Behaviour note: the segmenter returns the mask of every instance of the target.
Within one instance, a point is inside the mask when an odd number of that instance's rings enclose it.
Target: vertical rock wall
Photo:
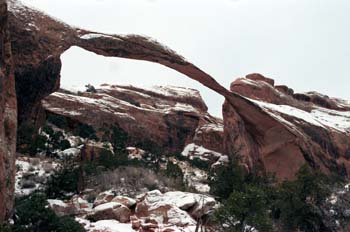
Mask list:
[[[6,0],[0,0],[0,224],[11,214],[13,203],[14,190],[15,164],[16,135],[17,127],[17,110],[15,86],[15,81],[13,71],[10,36],[9,34],[7,22],[7,5]]]

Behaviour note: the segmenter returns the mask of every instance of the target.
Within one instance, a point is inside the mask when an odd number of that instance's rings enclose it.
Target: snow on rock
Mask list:
[[[208,124],[204,124],[201,128],[202,130],[211,131],[223,132],[224,130],[223,124],[213,123],[206,123]]]
[[[117,202],[110,202],[103,204],[99,205],[93,209],[93,213],[89,215],[89,219],[90,218],[96,221],[101,220],[105,220],[114,219],[119,221],[120,222],[124,223],[130,221],[131,212],[129,208],[124,205]]]
[[[132,229],[131,224],[129,224],[121,223],[116,220],[102,220],[95,222],[91,222],[87,220],[80,218],[76,218],[76,222],[77,221],[84,226],[85,230],[88,232],[134,232],[137,230]]]
[[[194,232],[197,223],[195,219],[201,218],[211,212],[217,204],[214,199],[206,195],[182,192],[178,191],[162,193],[158,190],[153,190],[141,195],[135,200],[125,196],[119,196],[114,198],[111,202],[99,205],[94,208],[92,212],[87,212],[76,217],[76,221],[83,225],[86,231],[96,232],[117,231],[153,231],[166,232],[171,231],[180,232]],[[57,205],[65,208],[72,200],[65,202],[54,200],[50,200],[50,205]],[[109,195],[113,190],[102,192],[101,196]],[[136,203],[136,208],[133,210],[128,209],[125,205],[129,205],[133,207]],[[81,203],[87,203],[83,199]],[[77,195],[75,198],[80,199]],[[126,202],[124,204],[118,202]]]
[[[350,111],[338,111],[315,106],[313,108],[310,112],[291,106],[287,105],[280,105],[249,99],[249,100],[253,102],[269,113],[269,114],[278,119],[275,115],[276,113],[283,117],[283,115],[287,115],[297,119],[299,119],[305,122],[318,127],[327,128],[333,129],[339,131],[339,132],[350,133]],[[288,126],[290,126],[290,122],[287,122]],[[281,121],[286,124],[285,120]]]
[[[186,97],[191,98],[195,97],[197,98],[201,98],[199,91],[194,89],[183,87],[172,86],[168,85],[169,86],[152,86],[149,90],[157,93],[161,95],[175,97]]]
[[[116,202],[124,205],[128,207],[129,208],[135,206],[137,202],[135,199],[125,196],[115,196],[117,197],[113,198],[111,202]]]
[[[184,180],[190,188],[191,187],[192,187],[197,191],[201,193],[209,193],[210,189],[209,185],[207,183],[208,175],[207,171],[194,167],[188,162],[186,161],[180,161],[172,159],[170,160],[174,163],[177,163],[181,169],[184,175]]]
[[[76,213],[76,210],[74,206],[66,203],[61,200],[52,199],[48,199],[47,202],[49,203],[49,207],[58,215],[60,216],[73,215]]]
[[[123,116],[129,118],[131,116],[125,113],[118,112],[118,110],[123,110],[127,109],[122,105],[126,103],[124,102],[120,102],[116,98],[114,102],[108,101],[109,100],[103,98],[96,99],[87,97],[68,94],[57,92],[56,92],[51,95],[52,96],[75,104],[79,104],[78,108],[79,107],[85,107],[98,108],[98,109],[107,113],[112,113],[117,114],[122,117]],[[51,107],[49,103],[46,100],[46,108],[50,108],[50,110],[57,113],[66,114],[73,116],[78,116],[82,114],[83,113],[72,110],[67,111],[67,110],[63,108]],[[105,96],[105,98],[108,98],[108,96]]]
[[[62,159],[67,158],[77,157],[79,154],[81,150],[78,148],[71,148],[58,152],[58,156]]]
[[[63,207],[67,207],[68,205],[61,200],[51,199],[49,199],[47,200],[50,206],[56,206]]]
[[[202,146],[197,145],[193,143],[191,143],[186,146],[181,154],[186,157],[192,160],[196,158],[206,161],[211,164],[212,164],[220,160],[223,161],[225,161],[227,156],[217,152],[207,149]],[[221,157],[225,157],[225,158],[221,158]]]
[[[181,209],[186,210],[190,209],[191,207],[190,214],[195,218],[199,218],[204,215],[206,214],[213,209],[216,204],[216,202],[214,198],[201,194],[188,193],[184,192],[176,191],[174,192],[167,192],[163,194],[163,196],[162,201],[170,203],[175,205]]]
[[[86,34],[79,37],[82,39],[87,40],[93,39],[104,38],[108,38],[116,40],[122,40],[119,38],[114,36],[101,34],[95,33],[88,33],[90,34]]]
[[[143,156],[145,153],[145,151],[139,148],[133,147],[127,147],[126,149],[128,152],[128,159],[133,160],[133,159],[142,160]]]
[[[207,213],[215,207],[216,201],[212,198],[201,194],[197,194],[175,191],[177,192],[169,192],[162,194],[159,190],[155,190],[147,193],[141,198],[141,202],[137,204],[136,210],[135,211],[137,216],[141,218],[145,217],[149,217],[153,218],[160,224],[167,224],[174,225],[182,227],[197,224],[193,218],[199,218]]]
[[[155,87],[152,89],[147,89],[129,86],[103,84],[93,93],[84,91],[76,94],[63,89],[48,96],[42,102],[43,107],[50,113],[59,115],[91,126],[97,131],[103,128],[114,127],[118,127],[123,130],[136,140],[135,145],[139,142],[143,142],[146,138],[158,145],[169,151],[179,153],[184,145],[184,141],[192,141],[198,127],[204,125],[201,136],[196,139],[203,141],[199,144],[209,144],[212,137],[217,139],[210,148],[216,151],[215,147],[222,147],[221,136],[216,134],[223,134],[222,120],[214,118],[208,114],[206,106],[198,91],[181,87],[163,86]],[[101,138],[104,134],[100,132],[96,135]]]
[[[158,224],[167,224],[179,226],[183,227],[190,225],[195,225],[196,223],[194,219],[185,211],[178,208],[175,204],[164,201],[163,194],[159,190],[155,190],[149,192],[145,194],[142,201],[137,204],[135,211],[137,217],[142,218],[152,218],[157,221]]]
[[[36,190],[42,188],[46,182],[49,176],[53,174],[54,170],[58,169],[60,165],[58,163],[48,160],[43,160],[39,158],[35,158],[19,157],[16,161],[16,167],[17,169],[15,179],[16,183],[15,184],[15,195],[19,197],[21,196],[25,196],[30,194]]]
[[[111,202],[116,196],[116,192],[113,190],[109,190],[104,192],[99,193],[99,194],[96,198],[94,202],[94,206],[96,206],[107,203]]]

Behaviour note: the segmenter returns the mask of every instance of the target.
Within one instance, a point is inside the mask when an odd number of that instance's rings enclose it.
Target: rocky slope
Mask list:
[[[145,140],[161,149],[170,152],[174,152],[181,153],[185,146],[190,143],[194,143],[215,151],[222,152],[223,127],[222,120],[211,116],[207,113],[207,108],[198,91],[185,88],[166,86],[168,87],[155,87],[152,89],[142,89],[131,86],[120,86],[104,84],[93,93],[89,92],[81,92],[78,94],[72,92],[62,91],[54,93],[47,97],[43,101],[43,107],[48,114],[54,114],[66,117],[70,120],[75,121],[93,126],[97,133],[98,137],[102,138],[104,129],[114,126],[121,129],[127,133],[129,137],[129,145],[136,145],[141,143]]]
[[[100,193],[92,204],[86,201],[87,195],[74,196],[69,200],[65,202],[60,200],[49,199],[48,201],[51,208],[59,215],[64,215],[75,216],[77,221],[84,225],[86,231],[104,231],[108,232],[125,231],[185,231],[191,232],[195,230],[197,224],[196,220],[206,215],[212,211],[217,203],[214,198],[203,195],[176,191],[163,193],[158,190],[149,191],[136,197],[135,199],[126,196],[118,195],[113,189]]]

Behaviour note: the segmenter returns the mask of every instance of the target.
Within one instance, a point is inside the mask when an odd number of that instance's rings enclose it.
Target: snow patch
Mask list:
[[[349,133],[350,131],[350,111],[339,111],[327,109],[320,107],[315,107],[309,112],[291,106],[285,105],[278,105],[264,102],[251,99],[247,98],[256,104],[269,113],[269,114],[278,119],[282,119],[275,113],[283,114],[281,115],[287,115],[296,118],[308,123],[325,129],[330,128],[336,130],[340,132]],[[281,121],[291,127],[291,123],[286,121],[287,120],[283,120]]]
[[[86,34],[79,37],[82,39],[87,40],[94,39],[103,38],[107,38],[116,40],[120,40],[121,42],[121,39],[113,36],[109,35],[94,33],[88,33],[90,34]]]

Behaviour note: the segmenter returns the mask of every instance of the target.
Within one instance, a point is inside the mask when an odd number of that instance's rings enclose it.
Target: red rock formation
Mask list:
[[[13,203],[14,194],[15,158],[17,119],[16,95],[15,92],[15,82],[13,72],[13,68],[10,37],[7,22],[7,6],[6,1],[0,0],[0,224],[4,219],[10,215]]]
[[[41,12],[30,8],[24,5],[20,1],[14,0],[8,0],[9,10],[8,19],[9,29],[11,33],[12,52],[14,64],[14,69],[16,84],[16,89],[18,104],[18,118],[20,123],[26,120],[35,119],[38,115],[41,100],[59,88],[60,70],[61,66],[60,59],[60,55],[65,51],[72,46],[78,46],[100,55],[142,60],[159,63],[182,73],[210,88],[226,96],[230,95],[229,91],[221,86],[210,76],[168,48],[149,38],[135,35],[129,35],[125,36],[117,35],[110,35],[88,31],[83,29],[76,28],[52,18]],[[10,130],[4,141],[11,140],[9,144],[11,148],[15,145],[16,122],[12,122]],[[8,14],[2,14],[2,22],[5,22]],[[2,11],[5,13],[6,7],[3,0],[2,1]],[[11,111],[7,110],[6,112],[13,112],[11,116],[16,116],[16,110]],[[12,97],[11,109],[13,109],[15,99]],[[5,111],[5,104],[2,104],[0,110]],[[14,149],[12,149],[9,154],[14,157]],[[9,83],[9,87],[13,88],[13,83]],[[8,172],[14,171],[11,167]],[[9,161],[6,157],[5,163]],[[11,88],[7,89],[11,92]]]
[[[47,97],[43,101],[43,107],[50,114],[54,113],[75,121],[93,126],[97,132],[98,137],[102,138],[105,130],[111,131],[112,125],[126,132],[130,138],[131,145],[136,145],[145,142],[150,142],[161,149],[165,149],[171,152],[181,152],[186,144],[195,143],[216,151],[223,151],[222,146],[223,131],[222,120],[213,117],[208,114],[207,108],[198,91],[186,88],[168,86],[166,87],[153,87],[153,89],[142,89],[130,86],[104,85],[97,89],[95,93],[84,92],[77,94],[71,93],[57,92]]]
[[[134,35],[125,36],[105,34],[72,27],[35,10],[29,8],[14,0],[9,0],[9,27],[11,38],[19,116],[19,122],[37,117],[40,101],[59,88],[60,70],[60,55],[72,46],[77,46],[104,56],[119,57],[159,63],[182,73],[224,96],[226,100],[223,107],[225,152],[232,153],[235,147],[243,145],[241,152],[250,168],[257,167],[263,170],[275,172],[279,178],[292,178],[298,168],[305,162],[326,172],[337,172],[343,175],[348,174],[350,148],[349,143],[349,131],[344,124],[349,123],[348,119],[349,103],[336,99],[332,99],[316,93],[294,94],[292,90],[285,87],[273,88],[273,81],[258,74],[251,75],[234,83],[230,91],[221,86],[209,75],[171,50],[148,38]],[[0,210],[0,220],[10,211],[13,185],[13,162],[15,151],[16,123],[16,103],[11,63],[11,48],[6,26],[6,5],[4,0],[0,0],[1,57],[0,102],[0,180],[2,184],[0,188]],[[208,137],[196,136],[201,141],[208,141]],[[285,104],[290,107],[280,107]]]
[[[39,103],[41,99],[59,89],[60,67],[60,63],[59,58],[62,53],[72,46],[78,46],[85,49],[104,56],[118,57],[155,62],[166,66],[182,73],[210,88],[220,93],[228,95],[229,91],[217,83],[212,77],[201,70],[170,49],[149,38],[135,35],[110,35],[72,27],[62,22],[56,20],[38,11],[25,6],[15,0],[9,0],[9,15],[10,29],[12,34],[13,54],[16,67],[16,84],[19,106],[19,117],[20,121],[35,117],[37,113]]]
[[[225,143],[228,152],[233,152],[233,147],[243,146],[241,153],[250,167],[260,167],[267,172],[274,172],[280,180],[293,177],[295,173],[302,164],[306,163],[313,167],[321,169],[326,173],[337,173],[343,176],[348,176],[350,160],[349,154],[350,148],[350,107],[350,103],[315,93],[302,94],[293,94],[292,90],[287,87],[274,87],[271,80],[255,73],[252,79],[250,74],[245,78],[239,78],[231,84],[231,91],[245,96],[246,100],[225,102],[224,107]],[[307,96],[302,98],[299,96]]]

